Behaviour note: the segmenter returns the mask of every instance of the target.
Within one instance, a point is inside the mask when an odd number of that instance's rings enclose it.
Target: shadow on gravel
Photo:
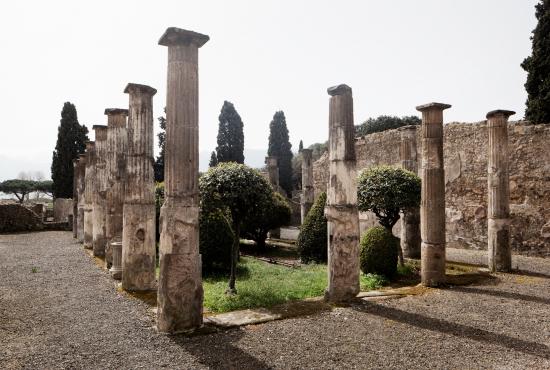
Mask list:
[[[511,272],[509,272],[513,275],[518,275],[520,276],[524,275],[524,276],[540,278],[546,279],[550,279],[550,275],[538,272],[528,270],[524,270],[518,269],[520,270],[514,270]]]
[[[550,298],[546,298],[509,292],[471,287],[453,287],[452,290],[460,292],[477,294],[493,296],[503,298],[533,302],[537,303],[550,304]]]
[[[238,329],[228,331],[206,336],[189,337],[181,336],[170,336],[170,339],[184,350],[192,355],[202,364],[213,369],[272,369],[269,365],[251,355],[233,343],[239,341],[241,337],[245,334],[243,330]]]
[[[356,311],[369,314],[375,315],[380,317],[431,331],[435,331],[480,342],[488,343],[545,359],[550,359],[550,348],[540,343],[527,341],[473,327],[451,322],[414,313],[387,306],[369,302],[365,302],[361,305],[353,306]]]

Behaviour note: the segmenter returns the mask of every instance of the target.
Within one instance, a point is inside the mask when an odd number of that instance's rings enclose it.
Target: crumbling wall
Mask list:
[[[18,232],[43,230],[44,228],[41,217],[37,215],[34,211],[20,204],[0,204],[0,233]]]
[[[70,198],[56,198],[53,203],[53,207],[54,219],[55,222],[65,222],[68,220],[68,216],[73,214],[73,200]]]

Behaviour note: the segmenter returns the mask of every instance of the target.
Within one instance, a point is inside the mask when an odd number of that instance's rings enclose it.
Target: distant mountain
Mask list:
[[[245,164],[253,168],[262,168],[265,164],[265,157],[267,154],[267,149],[247,149],[245,148],[244,152],[245,160]],[[211,151],[203,151],[205,150],[199,152],[199,171],[207,171],[209,163],[211,154]]]

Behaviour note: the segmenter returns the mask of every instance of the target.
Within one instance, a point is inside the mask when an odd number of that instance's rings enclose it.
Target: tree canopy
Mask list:
[[[52,193],[53,182],[51,180],[41,181],[28,180],[14,179],[10,179],[12,180],[7,180],[0,183],[0,191],[7,194],[11,194],[15,195],[19,202],[19,203],[23,203],[27,195],[33,192],[39,191],[45,193]]]
[[[160,149],[159,154],[156,159],[154,165],[154,177],[156,182],[164,182],[164,160],[165,154],[166,120],[167,119],[163,116],[158,117],[159,124],[161,131],[157,134],[158,140],[158,145]]]
[[[292,190],[292,162],[293,154],[291,150],[292,146],[289,140],[289,133],[286,123],[286,119],[283,111],[277,111],[274,115],[270,124],[270,128],[268,152],[268,156],[272,156],[277,157],[279,170],[279,183],[288,195]]]
[[[396,116],[391,116],[383,115],[376,118],[370,118],[361,124],[355,127],[356,132],[355,136],[359,137],[373,133],[380,132],[391,129],[395,129],[403,126],[412,125],[421,125],[421,119],[416,116],[405,116],[400,118]]]
[[[225,162],[229,162],[244,163],[244,142],[243,123],[232,102],[224,101],[219,118],[217,141],[216,155],[218,163]]]

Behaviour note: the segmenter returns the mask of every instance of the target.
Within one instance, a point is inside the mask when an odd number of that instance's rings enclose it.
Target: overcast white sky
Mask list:
[[[252,1],[97,1],[3,1],[0,12],[0,109],[0,180],[15,177],[19,171],[44,171],[47,177],[63,103],[68,100],[76,105],[80,122],[89,126],[107,122],[103,112],[106,107],[127,107],[128,97],[122,91],[128,82],[148,84],[159,90],[154,100],[155,118],[161,114],[165,104],[167,51],[156,43],[167,27],[175,26],[207,34],[212,38],[200,51],[199,63],[200,99],[200,150],[209,152],[215,148],[219,112],[224,99],[233,102],[244,122],[246,148],[266,149],[269,123],[275,110],[284,110],[294,150],[302,138],[305,145],[326,140],[328,136],[328,86],[343,83],[351,85],[354,95],[356,124],[371,116],[417,114],[414,106],[434,100],[454,105],[445,112],[445,121],[478,121],[484,119],[486,112],[498,108],[518,111],[514,118],[522,118],[526,94],[523,86],[526,76],[519,63],[530,53],[530,33],[535,26],[534,7],[536,0],[460,0]]]

